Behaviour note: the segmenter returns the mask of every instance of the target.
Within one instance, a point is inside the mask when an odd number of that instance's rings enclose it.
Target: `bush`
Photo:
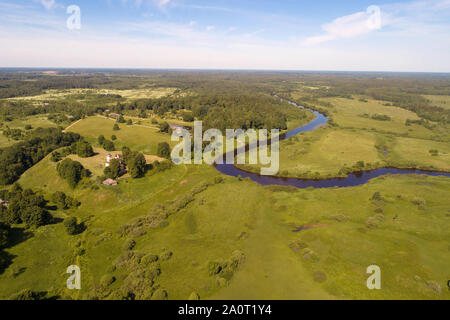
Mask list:
[[[10,296],[9,300],[24,301],[39,300],[43,300],[45,296],[45,293],[36,292],[29,289],[24,289],[18,293],[11,296]]]
[[[200,295],[196,292],[192,292],[190,295],[188,300],[196,301],[200,300]]]
[[[383,198],[380,193],[381,192],[375,192],[372,197],[371,200],[374,201],[379,201],[383,200]]]
[[[99,145],[102,146],[103,146],[103,145],[105,141],[105,137],[102,135],[100,135],[97,140]]]
[[[136,245],[136,242],[132,239],[128,239],[124,244],[123,249],[127,251],[129,251],[133,250]]]
[[[156,255],[152,254],[148,254],[141,259],[141,263],[145,265],[149,265],[150,264],[158,261],[159,259],[160,258]]]
[[[164,251],[160,256],[160,258],[162,261],[166,261],[170,259],[171,259],[171,258],[173,254],[171,251],[165,250]]]
[[[109,274],[105,274],[101,279],[101,283],[102,287],[106,288],[113,284],[116,280],[116,279],[113,275]]]
[[[111,138],[112,141],[118,140],[117,139],[116,135],[112,135]]]
[[[418,208],[422,210],[425,209],[426,205],[426,200],[424,198],[416,197],[414,198],[413,198],[411,202],[414,204],[418,206]]]
[[[103,145],[104,149],[107,151],[113,151],[115,150],[115,146],[113,142],[109,140],[105,140],[104,144]]]
[[[168,159],[170,158],[171,151],[170,146],[167,142],[163,142],[158,144],[157,154],[158,156],[163,158]]]
[[[166,122],[164,121],[159,124],[160,132],[167,133],[169,133],[170,129],[170,125]]]
[[[77,234],[79,230],[78,229],[77,219],[74,217],[70,217],[64,220],[64,225],[66,229],[66,232],[70,235],[75,235]]]
[[[182,118],[183,116],[183,121],[188,122],[193,122],[195,119],[193,115],[191,114],[193,113],[184,112]]]
[[[133,123],[131,119],[128,119],[127,121],[127,125],[132,125]]]
[[[58,151],[54,151],[51,155],[50,160],[53,162],[60,162],[58,161],[62,160],[62,156],[61,155]]]
[[[82,141],[77,142],[75,146],[76,154],[82,158],[85,158],[90,157],[94,155],[94,152],[92,147],[91,144],[86,141],[82,140]]]
[[[120,129],[120,128],[116,122],[113,127],[114,132],[115,131],[119,131]]]
[[[157,289],[153,294],[151,298],[151,300],[166,300],[168,299],[168,295],[166,291],[162,289]]]

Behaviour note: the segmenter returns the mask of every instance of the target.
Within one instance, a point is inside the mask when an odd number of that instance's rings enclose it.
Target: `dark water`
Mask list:
[[[422,174],[432,176],[443,176],[450,177],[450,173],[435,171],[429,171],[409,169],[383,168],[351,174],[344,178],[337,178],[318,180],[309,179],[287,178],[268,176],[262,176],[256,173],[250,173],[237,168],[233,165],[229,164],[216,164],[216,169],[223,174],[235,177],[240,176],[244,178],[248,178],[257,183],[265,186],[269,185],[292,186],[299,188],[306,188],[310,187],[317,188],[347,187],[363,185],[371,179],[388,174]],[[321,126],[325,125],[329,118],[318,112],[308,109],[316,115],[315,119],[307,125],[297,128],[280,137],[282,141],[302,132],[312,131]],[[291,102],[291,104],[301,108],[303,107]]]

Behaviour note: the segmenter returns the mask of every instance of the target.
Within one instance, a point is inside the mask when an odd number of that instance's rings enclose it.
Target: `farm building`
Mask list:
[[[117,186],[118,184],[119,183],[115,180],[108,178],[110,179],[105,179],[107,180],[103,181],[103,185],[110,186]]]

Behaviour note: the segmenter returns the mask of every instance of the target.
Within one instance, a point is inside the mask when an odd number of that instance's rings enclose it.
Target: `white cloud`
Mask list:
[[[374,19],[373,13],[363,12],[358,12],[353,14],[341,17],[336,19],[330,23],[325,24],[321,27],[326,33],[321,35],[306,38],[302,44],[307,46],[316,45],[328,41],[339,39],[347,39],[361,36],[370,33],[376,29],[371,24],[371,19]]]
[[[397,34],[410,35],[419,34],[424,35],[441,31],[441,33],[448,29],[448,20],[450,12],[450,0],[429,0],[425,1],[417,1],[388,4],[381,6],[378,17],[376,11],[370,10],[372,8],[379,8],[375,6],[369,7],[367,11],[363,12],[359,12],[338,18],[329,23],[322,25],[322,29],[325,33],[315,36],[308,37],[302,41],[302,45],[307,46],[312,46],[333,40],[348,39],[364,36],[382,28],[391,27],[390,33],[393,29]],[[376,24],[378,19],[379,27],[374,27],[374,23]],[[444,21],[439,24],[439,18]]]

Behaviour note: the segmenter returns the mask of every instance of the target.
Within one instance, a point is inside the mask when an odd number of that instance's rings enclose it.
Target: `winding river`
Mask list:
[[[431,176],[443,176],[450,177],[450,173],[437,171],[429,171],[414,169],[380,168],[375,170],[365,171],[350,174],[344,178],[336,178],[317,180],[312,179],[290,178],[286,178],[271,176],[263,176],[256,173],[247,172],[240,169],[231,164],[215,164],[216,169],[223,174],[230,176],[248,178],[257,183],[265,186],[269,185],[290,186],[298,188],[306,188],[310,187],[317,188],[348,187],[363,185],[374,178],[388,174],[421,174]],[[326,125],[328,121],[328,117],[316,111],[306,108],[316,116],[309,124],[299,127],[280,136],[280,141],[285,140],[300,133],[314,130],[321,126]],[[305,107],[300,106],[293,102],[288,103],[300,108],[305,109]]]

